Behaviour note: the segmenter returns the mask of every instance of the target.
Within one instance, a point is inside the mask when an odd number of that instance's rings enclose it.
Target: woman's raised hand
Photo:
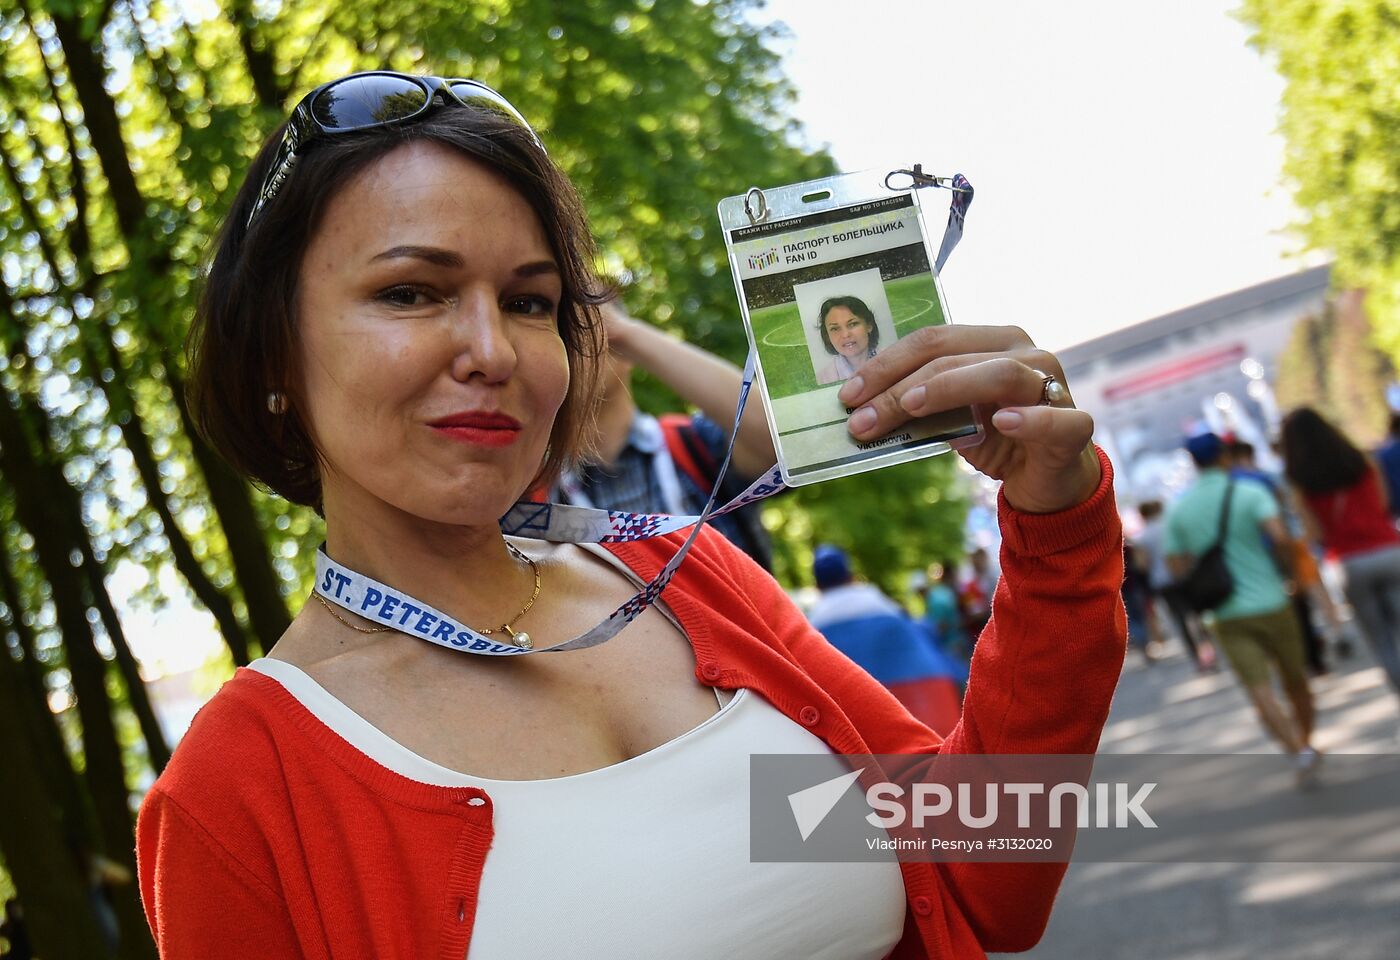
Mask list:
[[[969,405],[978,406],[988,422],[983,443],[960,451],[974,468],[1001,482],[1010,506],[1025,512],[1046,513],[1066,509],[1086,500],[1098,487],[1101,477],[1100,462],[1090,442],[1094,424],[1089,414],[1074,408],[1060,363],[1054,355],[1038,348],[1021,328],[947,325],[926,327],[906,335],[868,360],[840,391],[839,399],[853,409],[847,428],[858,441],[882,437],[910,419]],[[1047,374],[1066,386],[1065,397],[1054,405],[1042,405]]]

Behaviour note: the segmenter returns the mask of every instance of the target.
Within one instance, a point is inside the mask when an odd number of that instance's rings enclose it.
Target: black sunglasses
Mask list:
[[[426,114],[436,102],[457,104],[490,111],[520,125],[543,151],[543,145],[523,116],[500,94],[476,80],[411,75],[388,71],[373,71],[349,75],[319,86],[304,97],[293,110],[274,163],[260,189],[246,225],[250,226],[263,207],[274,197],[289,175],[300,152],[321,137],[402,123]]]

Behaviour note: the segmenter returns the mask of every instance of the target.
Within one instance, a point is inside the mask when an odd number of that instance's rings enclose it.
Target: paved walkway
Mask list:
[[[1380,863],[1076,863],[1071,866],[1041,945],[1023,956],[1039,960],[1254,960],[1397,960],[1400,956],[1400,862]],[[1107,753],[1278,753],[1254,720],[1252,711],[1228,670],[1200,677],[1179,652],[1149,668],[1131,651],[1101,748]],[[1365,650],[1360,650],[1330,675],[1313,682],[1319,714],[1315,742],[1326,754],[1395,754],[1400,751],[1398,702]]]

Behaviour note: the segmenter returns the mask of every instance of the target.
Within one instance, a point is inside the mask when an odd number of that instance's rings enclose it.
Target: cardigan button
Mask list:
[[[814,706],[810,706],[803,707],[799,713],[799,719],[802,724],[809,727],[815,726],[820,721],[821,717],[820,713]]]
[[[930,898],[921,895],[913,898],[912,905],[915,913],[921,916],[928,916],[932,911],[932,904]]]
[[[712,683],[720,680],[722,673],[721,667],[716,662],[706,662],[701,668],[701,675],[703,679]]]

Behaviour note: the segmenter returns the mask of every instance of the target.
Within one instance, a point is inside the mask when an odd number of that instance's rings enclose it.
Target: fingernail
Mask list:
[[[857,410],[849,419],[849,429],[856,433],[863,433],[875,425],[877,418],[877,414],[874,408],[870,406],[864,406]]]
[[[912,413],[921,408],[926,400],[926,388],[922,386],[918,386],[904,393],[901,399],[901,404],[905,410]]]
[[[838,392],[838,398],[843,402],[848,402],[860,395],[864,388],[863,378],[857,375],[846,382]]]
[[[1023,416],[1020,412],[1009,410],[999,410],[993,416],[993,425],[1002,432],[1013,432],[1020,428],[1024,420]]]

